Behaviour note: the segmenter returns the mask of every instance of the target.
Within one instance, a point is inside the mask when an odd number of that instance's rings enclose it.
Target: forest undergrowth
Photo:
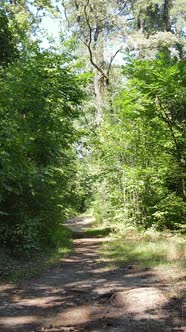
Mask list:
[[[0,256],[0,283],[14,282],[14,283],[29,279],[40,274],[45,271],[49,268],[54,266],[59,263],[59,261],[67,255],[73,250],[72,233],[69,229],[66,229],[63,225],[58,231],[56,238],[56,245],[51,247],[46,247],[39,250],[33,251],[25,254],[12,256],[12,254],[7,248],[1,249]]]

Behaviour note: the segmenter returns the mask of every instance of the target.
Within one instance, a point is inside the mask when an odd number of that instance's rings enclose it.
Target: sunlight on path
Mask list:
[[[94,222],[95,222],[95,218],[93,216],[89,215],[80,215],[82,216],[78,216],[72,219],[68,220],[64,223],[64,225],[73,231],[78,232],[82,232],[86,231],[92,227]]]
[[[57,265],[39,276],[19,285],[8,285],[0,286],[0,332],[37,332],[41,331],[52,332],[157,332],[185,331],[184,325],[179,302],[172,298],[167,297],[170,285],[162,283],[153,269],[139,271],[123,266],[116,268],[109,267],[107,263],[100,261],[100,248],[105,238],[88,238],[84,237],[74,240],[74,252],[60,261]],[[81,216],[68,221],[68,227],[78,232],[89,229],[95,220],[89,216]]]

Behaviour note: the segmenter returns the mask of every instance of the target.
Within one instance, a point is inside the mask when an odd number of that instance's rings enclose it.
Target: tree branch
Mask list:
[[[113,62],[117,55],[123,48],[122,46],[121,48],[120,48],[115,52],[113,56],[111,56],[108,68],[107,73],[108,78],[109,76],[110,70]]]
[[[124,11],[127,5],[127,1],[123,3],[123,6],[116,15],[118,16],[123,14]]]
[[[87,119],[84,111],[82,110],[83,115],[87,126],[92,133],[96,136],[97,136],[97,134],[94,130],[94,129],[91,128]]]
[[[165,108],[162,104],[159,98],[157,97],[156,99],[158,103],[160,114],[160,116],[165,123],[167,123],[169,129],[171,133],[172,139],[175,145],[176,153],[178,161],[180,162],[182,158],[182,156],[180,152],[179,146],[174,132],[173,125],[167,113]]]
[[[87,12],[87,7],[89,4],[89,0],[88,0],[85,6],[84,7],[84,12],[87,25],[89,29],[89,42],[83,41],[83,42],[88,49],[89,53],[90,59],[91,64],[99,71],[106,80],[107,82],[109,78],[108,77],[102,69],[98,66],[94,60],[93,56],[92,47],[91,49],[92,39],[92,32],[93,30],[90,24],[89,19]]]
[[[62,1],[62,5],[64,9],[64,13],[66,21],[67,21],[68,27],[69,29],[70,27],[70,22],[68,18],[67,11],[67,7],[66,9],[65,3],[66,2]]]

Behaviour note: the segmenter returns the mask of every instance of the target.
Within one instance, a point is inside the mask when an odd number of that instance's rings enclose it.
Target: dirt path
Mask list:
[[[137,272],[133,266],[125,266],[111,271],[106,264],[99,262],[99,250],[101,243],[106,239],[86,238],[85,237],[74,240],[75,250],[71,255],[60,261],[58,265],[44,273],[39,277],[23,283],[18,286],[11,284],[0,286],[0,332],[32,332],[36,331],[59,332],[75,331],[140,332],[186,331],[183,320],[183,309],[178,299],[167,297],[170,285],[158,280],[156,275],[150,270],[139,271]],[[83,230],[91,224],[91,220],[83,218],[75,218],[70,222],[71,227],[82,234]]]

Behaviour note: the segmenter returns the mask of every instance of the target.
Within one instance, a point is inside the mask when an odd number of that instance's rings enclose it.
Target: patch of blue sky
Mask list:
[[[61,39],[64,34],[65,28],[65,26],[61,7],[60,10],[60,15],[56,10],[56,13],[52,13],[49,8],[49,10],[44,9],[40,8],[36,8],[35,6],[30,5],[30,10],[38,20],[38,28],[35,34],[34,38],[40,41],[40,46],[42,49],[46,49],[52,46],[57,48],[60,44]],[[55,4],[54,7],[55,9]]]

